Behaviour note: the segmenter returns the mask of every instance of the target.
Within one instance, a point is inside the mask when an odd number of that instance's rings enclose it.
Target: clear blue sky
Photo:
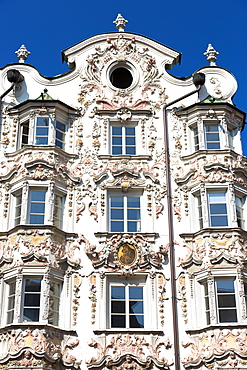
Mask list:
[[[189,76],[197,69],[208,64],[204,55],[208,43],[212,44],[219,53],[217,64],[231,71],[238,81],[239,88],[233,101],[239,109],[246,111],[247,75],[246,71],[247,57],[247,29],[246,25],[247,7],[247,0],[185,0],[153,0],[149,1],[141,0],[96,0],[92,1],[78,0],[69,0],[65,1],[57,0],[1,0],[0,24],[1,37],[0,46],[0,67],[17,61],[15,53],[23,43],[31,53],[28,59],[28,63],[34,65],[44,76],[53,76],[68,70],[67,65],[61,61],[61,51],[95,34],[116,31],[115,26],[112,22],[120,12],[128,22],[126,31],[145,35],[166,45],[182,53],[181,66],[175,66],[170,72],[177,76]],[[247,126],[243,135],[244,152],[247,156]]]

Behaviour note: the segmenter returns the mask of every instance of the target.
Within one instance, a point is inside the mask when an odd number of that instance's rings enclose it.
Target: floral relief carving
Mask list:
[[[219,366],[228,365],[233,368],[241,364],[247,364],[247,333],[246,329],[231,329],[233,330],[225,329],[221,330],[219,329],[215,329],[203,333],[198,336],[191,338],[187,342],[183,342],[182,344],[187,353],[183,359],[182,362],[185,368],[189,368],[202,366],[203,363],[206,367],[211,368],[213,363],[217,363]]]
[[[237,234],[231,233],[213,233],[210,237],[206,236],[205,237],[201,236],[191,242],[183,245],[186,249],[186,253],[185,257],[179,258],[179,263],[185,267],[191,264],[201,265],[203,269],[203,267],[219,263],[223,259],[229,263],[238,264],[242,265],[246,260],[247,256],[247,240],[241,236]]]
[[[118,334],[120,335],[110,337],[109,344],[102,345],[99,341],[92,339],[88,345],[93,348],[97,349],[97,357],[92,357],[87,363],[88,368],[95,368],[105,366],[111,369],[115,368],[126,369],[137,369],[150,367],[165,368],[174,362],[168,362],[164,355],[171,346],[169,339],[160,342],[157,336],[151,345],[144,337],[136,335],[126,335]]]
[[[20,329],[13,329],[9,331],[2,332],[0,336],[0,340],[2,351],[0,355],[0,366],[11,363],[11,361],[16,360],[16,365],[28,366],[35,365],[35,361],[40,360],[40,361],[44,360],[51,365],[58,361],[61,361],[65,367],[79,368],[80,363],[74,355],[73,350],[79,345],[79,339],[74,336],[63,334],[61,332],[44,329],[35,328],[33,331],[31,328],[22,328]]]
[[[23,235],[13,235],[10,237],[0,241],[0,265],[7,264],[12,267],[24,264],[28,261],[32,259],[58,267],[62,263],[66,261],[70,266],[77,266],[80,264],[79,251],[79,246],[76,242],[66,241],[59,243],[54,241],[50,235],[45,235],[44,230],[28,230],[25,236],[25,230],[21,234]]]
[[[158,251],[153,251],[151,244],[142,235],[136,234],[132,235],[126,234],[115,234],[108,239],[99,249],[96,245],[91,245],[89,241],[82,235],[80,235],[79,242],[85,244],[85,252],[93,264],[94,268],[99,268],[104,266],[108,271],[118,271],[122,275],[127,273],[132,274],[136,271],[150,269],[152,266],[159,269],[167,257],[168,250],[168,246],[161,245]],[[128,253],[128,261],[119,257],[119,252],[122,248],[127,245],[132,249],[129,251],[134,253],[135,257],[131,258]]]

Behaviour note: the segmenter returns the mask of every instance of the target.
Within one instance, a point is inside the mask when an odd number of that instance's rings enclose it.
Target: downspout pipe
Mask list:
[[[0,103],[4,97],[11,91],[12,91],[16,84],[17,84],[23,81],[24,79],[23,75],[17,70],[13,69],[7,71],[7,78],[10,83],[11,81],[11,85],[0,97]]]
[[[167,108],[172,105],[200,91],[205,82],[205,75],[202,73],[196,73],[193,77],[193,82],[196,87],[196,89],[164,105],[163,112],[164,139],[165,158],[166,158],[165,164],[166,172],[167,199],[168,225],[168,233],[170,257],[170,263],[171,285],[171,291],[173,326],[174,347],[175,365],[175,370],[180,370],[180,359],[179,336],[178,321],[177,308],[176,285],[175,262],[174,235],[174,226],[173,222],[172,201],[171,181],[170,166],[169,141],[168,127],[167,122]]]

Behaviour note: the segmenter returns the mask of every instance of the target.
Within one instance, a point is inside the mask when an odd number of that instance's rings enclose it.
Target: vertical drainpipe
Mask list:
[[[173,322],[174,351],[175,361],[175,370],[180,370],[180,360],[179,339],[178,320],[177,309],[176,286],[175,261],[174,238],[174,226],[173,222],[172,201],[171,181],[170,166],[169,142],[169,138],[167,122],[167,108],[175,103],[200,91],[201,87],[205,82],[205,75],[202,73],[196,73],[193,77],[193,82],[196,87],[196,89],[169,103],[164,105],[163,112],[164,139],[165,159],[166,178],[167,194],[167,201],[168,223],[168,237],[169,241],[170,261],[171,287],[172,312]]]

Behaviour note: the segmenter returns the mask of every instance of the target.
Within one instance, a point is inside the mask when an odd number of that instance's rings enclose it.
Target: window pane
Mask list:
[[[126,146],[126,154],[129,155],[135,155],[136,154],[136,150],[135,147],[128,146],[127,148]]]
[[[124,222],[122,221],[111,221],[110,227],[111,225],[110,230],[112,232],[124,232]]]
[[[113,197],[111,198],[110,199],[111,207],[119,208],[119,207],[123,208],[123,197]]]
[[[143,287],[129,287],[129,298],[132,299],[138,299],[142,300],[143,298]]]
[[[125,289],[124,285],[123,287],[118,286],[114,286],[112,287],[111,288],[111,298],[114,299],[125,299]]]
[[[31,308],[24,308],[23,313],[23,321],[39,321],[39,309]]]
[[[122,139],[123,138],[114,136],[113,138],[112,136],[112,144],[117,146],[121,146],[122,144]]]
[[[236,310],[232,310],[233,309],[229,310],[220,310],[219,313],[219,319],[220,323],[229,322],[237,322],[237,317]]]
[[[111,312],[114,313],[125,313],[125,301],[112,301],[111,304]]]
[[[30,209],[31,213],[41,213],[43,214],[45,210],[45,204],[43,203],[31,203],[31,207]]]
[[[129,304],[129,312],[131,313],[135,313],[142,314],[143,312],[143,302],[141,301],[130,301]]]
[[[40,215],[30,215],[30,224],[44,224],[44,216]]]
[[[43,191],[32,191],[31,194],[31,200],[34,201],[45,201],[45,192]]]
[[[121,136],[122,134],[122,128],[120,127],[112,127],[112,134],[115,135]]]
[[[26,306],[39,307],[40,303],[40,295],[38,294],[33,294],[35,293],[31,294],[32,293],[28,294],[29,293],[25,294],[24,301],[24,305]]]
[[[216,282],[217,288],[217,292],[220,293],[234,293],[235,291],[234,284],[234,280],[221,280],[217,279]]]
[[[124,218],[124,210],[122,209],[111,209],[111,219],[116,220],[123,220]]]
[[[126,136],[135,136],[135,127],[126,127]]]
[[[144,316],[142,315],[131,315],[130,318],[130,328],[144,328]]]
[[[224,307],[222,308],[229,307],[236,307],[235,296],[236,295],[218,295],[218,304],[219,308]]]
[[[227,216],[212,216],[211,219],[211,226],[214,227],[221,227],[228,226],[228,220]]]
[[[41,290],[41,279],[25,279],[25,292],[40,292]]]
[[[140,208],[140,198],[138,197],[128,197],[127,200],[127,207],[130,208]]]
[[[125,315],[112,315],[111,318],[111,327],[114,328],[125,328],[126,326],[126,319]]]
[[[49,124],[49,118],[47,117],[38,117],[37,119],[37,123],[36,123],[38,127],[43,126],[47,126],[48,128]]]
[[[135,137],[126,137],[126,144],[127,146],[131,146],[135,145]]]

